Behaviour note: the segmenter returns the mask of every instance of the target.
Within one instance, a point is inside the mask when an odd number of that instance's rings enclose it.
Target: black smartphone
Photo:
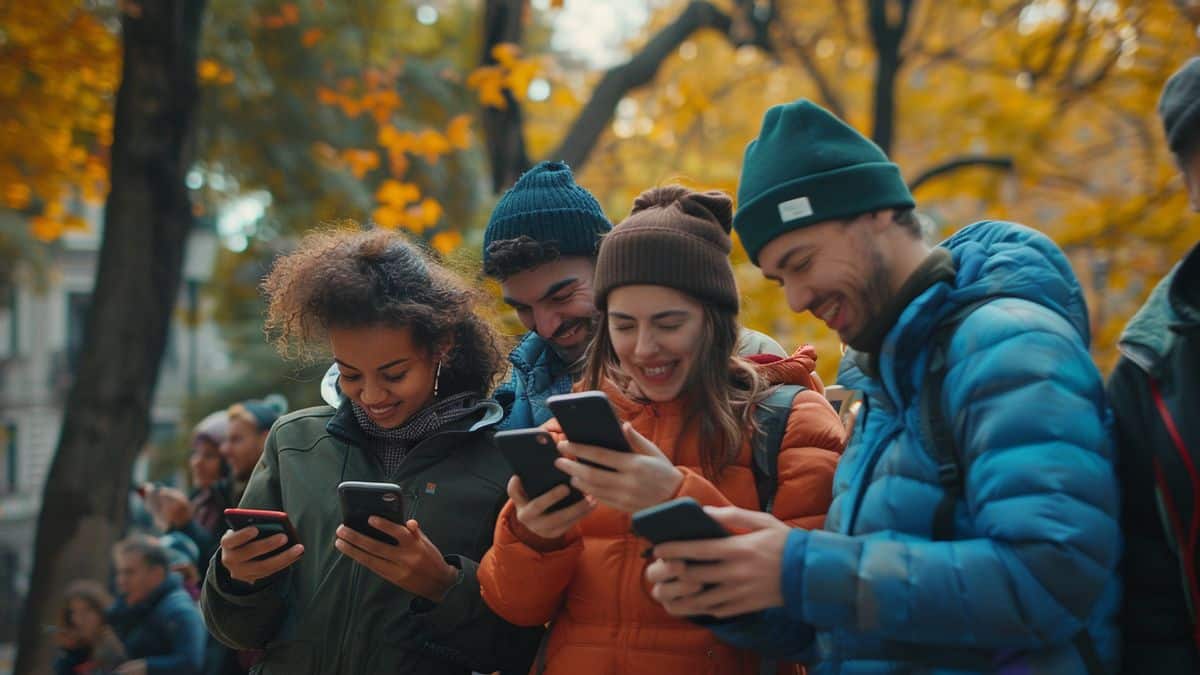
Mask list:
[[[378,482],[344,481],[337,486],[343,521],[346,526],[379,541],[392,545],[398,543],[395,538],[369,525],[368,520],[370,516],[375,515],[396,523],[404,523],[402,489],[394,483]]]
[[[570,477],[554,466],[554,462],[560,455],[555,448],[553,437],[547,432],[540,429],[520,429],[496,432],[493,441],[519,478],[527,494],[531,499],[542,495],[559,485],[569,484]],[[569,494],[549,508],[548,512],[556,511],[576,503],[583,498],[583,494],[572,487]]]
[[[283,533],[287,535],[287,542],[275,550],[257,557],[253,560],[261,560],[272,556],[298,543],[299,538],[287,514],[281,511],[240,508],[226,508],[223,513],[228,526],[233,530],[240,530],[252,526],[257,528],[258,534],[254,540],[256,541]]]
[[[635,533],[655,544],[673,541],[689,541],[719,538],[729,536],[729,532],[707,514],[696,500],[690,497],[681,497],[634,513],[632,517],[632,527]]]
[[[618,451],[632,452],[621,430],[621,424],[607,396],[602,391],[587,391],[551,396],[547,398],[547,403],[565,434],[571,442],[596,446]],[[610,470],[610,468],[580,458],[579,461],[590,466]]]

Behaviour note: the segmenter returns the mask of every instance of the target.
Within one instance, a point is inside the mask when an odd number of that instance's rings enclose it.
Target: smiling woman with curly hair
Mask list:
[[[497,617],[480,601],[476,562],[491,545],[492,526],[503,503],[510,468],[491,444],[491,428],[501,419],[501,407],[485,397],[502,362],[495,333],[475,311],[477,295],[449,272],[395,232],[341,230],[309,234],[295,251],[279,259],[262,285],[269,304],[264,328],[283,356],[307,361],[331,353],[339,368],[340,406],[305,409],[276,421],[240,507],[288,512],[300,542],[287,547],[285,534],[258,540],[253,526],[227,533],[209,570],[201,600],[207,624],[216,637],[235,649],[266,649],[263,673],[412,673],[527,672],[541,630],[518,629]],[[344,481],[393,482],[402,496],[401,523],[374,517],[363,532],[343,525],[338,503],[338,485]]]

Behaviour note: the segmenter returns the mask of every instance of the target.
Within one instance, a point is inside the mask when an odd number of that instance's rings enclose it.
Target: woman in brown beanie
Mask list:
[[[759,657],[721,643],[701,625],[669,616],[649,595],[643,581],[645,543],[630,532],[630,513],[682,496],[692,497],[704,505],[760,507],[751,461],[756,408],[780,383],[806,386],[792,401],[779,453],[778,479],[772,513],[798,527],[820,528],[831,498],[832,477],[846,433],[836,414],[814,387],[815,350],[807,346],[789,358],[760,366],[736,355],[738,296],[729,259],[732,204],[728,195],[670,186],[647,191],[637,198],[631,214],[602,241],[594,284],[601,321],[581,388],[603,390],[616,407],[634,454],[562,441],[557,464],[589,498],[559,511],[547,510],[566,493],[565,486],[530,501],[515,478],[509,483],[510,500],[497,522],[493,548],[484,558],[479,577],[485,601],[501,616],[521,626],[553,622],[544,655],[546,674],[639,673],[759,673]],[[609,472],[579,463],[582,458],[615,469]],[[553,420],[546,425],[553,433],[561,431]]]

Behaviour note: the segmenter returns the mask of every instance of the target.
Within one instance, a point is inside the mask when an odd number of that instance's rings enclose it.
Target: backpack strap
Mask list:
[[[755,411],[755,419],[758,430],[752,442],[752,468],[761,511],[768,513],[772,511],[775,496],[778,486],[778,458],[788,419],[794,398],[807,388],[800,385],[789,384],[776,387],[767,397],[760,401]]]
[[[969,304],[953,313],[939,324],[932,335],[925,379],[920,387],[919,404],[921,431],[928,443],[928,450],[938,466],[938,481],[943,491],[943,496],[935,509],[932,521],[932,541],[952,541],[955,534],[955,509],[965,490],[964,472],[952,428],[944,412],[942,397],[948,366],[949,345],[954,333],[971,312],[995,298],[986,298]],[[1099,675],[1106,672],[1086,626],[1073,636],[1072,641],[1089,675]]]
[[[948,541],[954,538],[954,516],[957,503],[964,494],[964,473],[951,426],[945,415],[942,400],[945,379],[948,369],[948,354],[950,341],[959,326],[968,315],[991,298],[971,303],[953,313],[938,325],[931,338],[926,374],[919,391],[919,416],[922,434],[928,442],[928,450],[937,465],[937,478],[943,492],[942,498],[935,509],[932,522],[932,541]]]
[[[771,514],[778,485],[778,459],[792,406],[796,396],[807,388],[800,385],[787,384],[778,386],[758,404],[754,413],[757,430],[752,443],[752,467],[760,510]],[[776,675],[779,660],[764,657],[759,662],[759,675]]]

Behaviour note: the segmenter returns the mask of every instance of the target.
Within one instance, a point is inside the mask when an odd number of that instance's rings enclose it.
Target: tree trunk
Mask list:
[[[491,170],[493,191],[498,193],[508,188],[530,165],[526,151],[523,130],[522,112],[518,101],[511,91],[505,89],[504,94],[507,104],[505,108],[484,107],[482,115],[482,123]],[[525,0],[487,0],[484,15],[484,38],[481,65],[494,65],[496,62],[491,53],[495,46],[504,43],[520,44],[522,35],[522,22]]]
[[[110,190],[104,214],[104,230],[95,285],[84,333],[84,346],[67,400],[58,448],[46,484],[38,522],[34,572],[20,631],[16,675],[49,672],[53,652],[43,626],[55,624],[62,589],[73,579],[109,580],[111,546],[123,532],[132,463],[147,437],[151,400],[178,291],[186,237],[192,222],[191,202],[183,180],[191,164],[191,136],[197,99],[197,49],[205,0],[158,0],[129,5],[122,17],[124,56],[122,80],[116,99]]]

